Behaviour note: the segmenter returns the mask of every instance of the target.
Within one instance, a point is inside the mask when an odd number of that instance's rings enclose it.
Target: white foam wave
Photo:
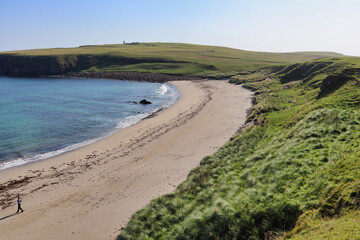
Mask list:
[[[101,137],[88,140],[68,146],[61,149],[41,154],[38,154],[32,157],[26,158],[20,158],[15,160],[7,161],[0,163],[0,170],[1,170],[12,167],[18,166],[29,163],[41,160],[44,160],[66,152],[71,151],[95,142],[106,137],[107,136],[103,136]]]
[[[157,108],[150,112],[141,113],[136,115],[129,116],[119,120],[115,127],[111,130],[95,138],[71,145],[58,150],[36,155],[32,157],[26,158],[21,158],[3,162],[0,163],[0,171],[11,167],[14,167],[33,162],[50,158],[61,154],[66,152],[71,151],[90,144],[96,142],[109,136],[120,130],[130,126],[138,123],[142,120],[163,109],[169,108],[171,106],[177,101],[179,95],[175,87],[174,87],[169,84],[164,84],[159,88],[163,90],[162,95],[169,91],[169,100],[161,106]]]
[[[178,99],[179,97],[179,93],[175,87],[174,86],[167,83],[163,84],[166,88],[167,89],[165,93],[163,94],[167,93],[169,97],[169,101],[168,101],[161,107],[164,108],[168,108],[174,104]]]
[[[168,86],[167,86],[164,84],[163,83],[157,92],[160,96],[164,95],[168,90]]]
[[[130,126],[135,124],[139,122],[143,119],[151,115],[151,113],[143,113],[141,114],[129,116],[123,119],[118,122],[115,128],[118,129],[122,129]]]

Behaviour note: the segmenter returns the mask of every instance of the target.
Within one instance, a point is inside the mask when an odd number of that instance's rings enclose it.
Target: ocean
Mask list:
[[[175,87],[169,84],[124,81],[103,79],[74,79],[52,78],[28,78],[0,77],[0,170],[34,161],[41,160],[84,146],[104,138],[121,129],[137,123],[155,112],[168,107],[175,103],[179,95]],[[138,104],[143,98],[153,103],[148,105]]]

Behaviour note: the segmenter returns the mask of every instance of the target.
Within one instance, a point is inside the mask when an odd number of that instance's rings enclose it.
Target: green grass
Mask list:
[[[148,206],[135,214],[117,239],[270,239],[277,237],[300,239],[328,238],[327,232],[333,232],[334,239],[358,238],[360,193],[360,58],[346,57],[333,53],[306,52],[290,53],[269,53],[253,52],[221,47],[170,43],[144,43],[139,45],[108,45],[61,49],[45,49],[0,53],[0,70],[6,60],[11,59],[15,72],[22,72],[21,67],[47,72],[56,71],[127,71],[193,75],[218,79],[230,77],[233,84],[242,84],[255,92],[254,107],[248,118],[250,125],[234,137],[215,154],[202,159],[200,166],[192,170],[187,179],[172,193],[153,200]]]
[[[154,200],[147,206],[135,214],[117,239],[269,239],[275,237],[302,239],[327,238],[326,231],[334,231],[333,239],[341,239],[348,236],[356,238],[359,234],[360,224],[358,220],[360,201],[360,78],[358,74],[359,62],[357,58],[345,58],[343,59],[324,59],[293,66],[285,66],[271,70],[264,68],[256,72],[249,72],[233,78],[233,82],[243,83],[256,92],[254,109],[247,120],[255,123],[233,138],[215,154],[203,159],[199,167],[191,171],[186,181],[179,186],[174,193],[166,195]],[[296,81],[282,81],[284,76],[296,76]],[[327,88],[321,87],[324,83],[328,83]],[[335,225],[345,226],[349,222],[346,227],[335,227]],[[349,78],[344,83],[343,77]]]
[[[297,229],[296,233],[295,233],[287,238],[288,239],[298,240],[302,239],[333,240],[356,239],[360,239],[360,230],[359,226],[360,218],[360,211],[356,211],[347,213],[341,217],[322,219],[316,218],[316,213],[310,211],[308,214],[310,219],[304,222],[301,229]]]
[[[59,68],[59,72],[68,71],[129,71],[157,73],[210,76],[216,75],[215,78],[229,77],[226,75],[217,76],[221,73],[235,72],[253,70],[266,66],[273,65],[304,62],[315,59],[330,56],[342,56],[336,53],[318,52],[296,53],[276,53],[254,52],[222,47],[200,45],[173,43],[142,43],[138,45],[130,45],[116,44],[89,46],[85,46],[74,48],[64,48],[42,49],[4,52],[0,53],[0,57],[6,55],[21,57],[26,57],[26,64],[32,61],[36,62],[39,57],[55,60],[58,64],[54,64],[53,68]]]

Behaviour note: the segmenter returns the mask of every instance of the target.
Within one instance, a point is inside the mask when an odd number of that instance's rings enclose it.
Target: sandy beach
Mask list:
[[[53,158],[0,171],[0,205],[1,209],[0,220],[0,239],[88,239],[114,239],[136,211],[142,208],[154,198],[173,191],[179,183],[185,180],[190,170],[199,165],[202,158],[215,152],[232,137],[245,121],[247,112],[251,105],[251,92],[237,85],[232,85],[224,81],[176,81],[171,83],[179,90],[181,97],[173,106],[137,124],[122,130],[103,140]],[[19,193],[22,197],[24,213],[16,214],[16,197]]]

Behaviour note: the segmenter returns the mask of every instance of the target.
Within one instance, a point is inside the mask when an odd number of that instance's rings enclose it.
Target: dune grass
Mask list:
[[[357,239],[360,239],[360,230],[359,226],[360,218],[360,211],[353,211],[346,214],[340,217],[330,218],[324,219],[314,218],[310,218],[310,220],[305,223],[301,230],[296,230],[299,231],[290,238],[296,240],[304,239],[331,240]],[[307,215],[311,216],[311,212]]]
[[[329,230],[334,232],[334,239],[342,239],[347,236],[358,236],[360,227],[358,220],[360,201],[360,88],[358,70],[358,59],[324,59],[305,64],[272,69],[263,69],[258,72],[251,72],[233,78],[233,82],[243,83],[256,92],[254,108],[247,121],[254,123],[234,137],[214,155],[203,159],[199,167],[192,170],[187,179],[172,193],[153,200],[149,205],[135,214],[117,239],[269,239],[280,238],[309,239],[326,238]],[[295,77],[296,81],[281,81],[289,75]],[[346,227],[333,227],[337,224],[344,226],[349,222]],[[345,75],[347,81],[341,81]]]

